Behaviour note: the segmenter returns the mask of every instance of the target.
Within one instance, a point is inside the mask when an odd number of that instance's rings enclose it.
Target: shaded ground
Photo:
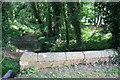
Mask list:
[[[118,66],[116,65],[110,65],[112,66],[108,65],[69,65],[71,66],[66,66],[62,67],[58,66],[60,67],[47,68],[38,70],[35,74],[20,74],[19,73],[18,78],[117,78],[118,76]]]
[[[22,54],[21,52],[10,51],[6,50],[2,50],[2,54],[3,54],[7,57],[14,59],[17,61],[19,61],[20,58]]]
[[[21,57],[22,53],[27,51],[31,51],[37,48],[38,48],[38,44],[39,46],[38,41],[35,35],[33,34],[29,34],[31,35],[26,35],[21,37],[17,39],[12,40],[17,49],[15,50],[17,51],[10,51],[10,50],[6,48],[3,50],[2,49],[2,54],[3,54],[7,57],[14,59],[17,59]]]
[[[15,40],[13,40],[14,44],[18,49],[23,50],[33,51],[39,48],[40,46],[40,42],[38,40],[37,36],[34,34],[29,34],[31,35],[26,35],[19,38]]]

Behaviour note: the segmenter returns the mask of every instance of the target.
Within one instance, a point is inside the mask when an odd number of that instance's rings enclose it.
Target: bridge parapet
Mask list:
[[[92,63],[96,62],[100,59],[102,59],[106,61],[107,60],[109,60],[109,57],[113,57],[114,55],[118,55],[117,51],[115,51],[111,49],[104,49],[106,50],[92,51],[88,51],[72,52],[52,52],[40,53],[28,52],[24,52],[20,59],[20,62],[21,70],[25,68],[27,68],[31,66],[35,66],[39,68],[43,68],[51,66],[53,66],[66,65],[74,63],[87,62],[92,62]]]

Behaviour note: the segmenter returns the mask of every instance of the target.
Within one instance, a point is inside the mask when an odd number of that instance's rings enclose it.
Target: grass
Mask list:
[[[21,74],[21,73],[17,76],[20,78],[114,78],[118,77],[118,66],[116,65],[109,66],[107,65],[102,65],[104,66],[98,65],[94,66],[90,65],[83,65],[79,64],[81,65],[77,65],[77,67],[69,65],[69,67],[67,66],[58,67],[50,68],[41,69],[36,71],[36,73],[32,74],[34,73],[28,74]]]

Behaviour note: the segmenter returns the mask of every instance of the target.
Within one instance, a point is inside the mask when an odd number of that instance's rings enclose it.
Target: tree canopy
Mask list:
[[[52,51],[70,51],[91,50],[95,50],[111,48],[117,48],[120,44],[120,2],[46,2],[48,3],[42,2],[3,2],[2,7],[2,38],[3,36],[2,41],[3,47],[9,47],[11,51],[12,50],[18,49],[21,48],[31,50],[33,50],[29,47],[34,48],[33,51],[43,52]],[[16,42],[16,40],[20,40],[21,39],[26,39],[27,42],[25,44],[24,40],[20,42]],[[29,46],[27,45],[32,44]]]

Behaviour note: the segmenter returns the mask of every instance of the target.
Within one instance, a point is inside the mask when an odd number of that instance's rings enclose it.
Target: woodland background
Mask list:
[[[9,50],[14,51],[18,49],[24,49],[26,50],[39,52],[58,51],[62,52],[63,51],[73,51],[94,50],[98,50],[112,48],[114,49],[120,46],[120,2],[68,2],[46,2],[48,3],[42,2],[4,2],[2,5],[2,47],[8,48]]]

